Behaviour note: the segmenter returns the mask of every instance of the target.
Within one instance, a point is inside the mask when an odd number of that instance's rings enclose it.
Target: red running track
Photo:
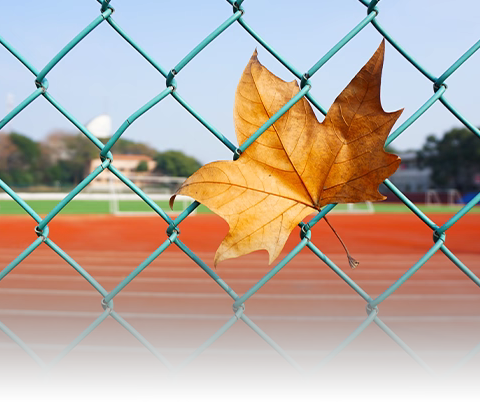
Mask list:
[[[297,361],[306,370],[310,369],[354,330],[365,318],[365,301],[309,250],[305,249],[246,303],[246,314]],[[115,297],[115,309],[176,366],[206,340],[232,316],[232,301],[218,285],[175,246],[171,246]],[[440,375],[480,342],[480,290],[442,253],[438,253],[379,307],[379,317]],[[50,361],[101,313],[101,296],[71,267],[45,245],[41,246],[0,282],[0,320],[35,350],[44,361]],[[355,271],[350,270],[343,249],[328,227],[321,221],[313,230],[312,241],[372,297],[379,295],[427,252],[433,244],[431,230],[414,215],[333,215],[330,220],[353,254],[361,263]],[[110,316],[72,352],[52,370],[54,385],[80,398],[94,394],[156,396],[165,386],[166,369]],[[179,375],[179,383],[194,396],[219,395],[248,396],[253,393],[292,399],[298,390],[298,373],[242,322],[238,322]],[[109,291],[165,241],[166,224],[158,217],[80,217],[58,216],[50,225],[50,238],[71,256]],[[373,323],[340,354],[311,379],[311,386],[318,396],[336,397],[365,395],[387,397],[431,397],[429,376]],[[5,335],[0,333],[1,376],[6,386],[0,387],[0,396],[26,395],[38,385],[36,364]],[[226,223],[213,215],[196,215],[180,224],[180,239],[211,267],[214,253],[227,230]],[[216,271],[237,294],[243,294],[270,270],[265,251],[221,263]],[[446,244],[474,273],[480,274],[479,248],[476,241],[479,230],[480,215],[468,215],[448,230]],[[5,267],[36,238],[33,221],[26,217],[1,217],[0,265]],[[474,393],[480,367],[480,359],[476,357],[445,382],[446,395],[456,398]],[[290,237],[284,252],[291,250],[299,241],[298,229]],[[450,217],[433,214],[432,218],[439,226]]]

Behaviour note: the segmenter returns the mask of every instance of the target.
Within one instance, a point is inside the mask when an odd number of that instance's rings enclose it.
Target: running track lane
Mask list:
[[[309,251],[305,250],[247,302],[247,315],[307,369],[313,366],[364,320],[365,302]],[[179,363],[231,317],[231,299],[192,262],[172,246],[115,298],[115,309],[175,364]],[[442,373],[480,341],[480,291],[445,256],[438,254],[380,307],[380,317],[437,372]],[[54,253],[43,245],[0,283],[0,319],[30,345],[47,362],[100,314],[100,297],[76,272]],[[371,296],[379,295],[432,246],[431,233],[422,223],[408,215],[337,216],[330,219],[361,265],[353,272],[348,267],[340,246],[328,229],[320,224],[314,229],[312,240]],[[77,392],[105,391],[109,396],[117,386],[121,393],[154,395],[163,388],[166,369],[110,317],[52,371],[56,385]],[[94,276],[109,291],[165,239],[165,224],[157,218],[65,217],[56,218],[51,224],[51,238]],[[180,383],[190,392],[202,395],[229,390],[240,382],[245,392],[252,389],[266,395],[294,395],[298,388],[296,372],[241,321],[236,324],[179,376]],[[343,352],[312,379],[312,387],[322,395],[336,396],[350,394],[384,392],[430,395],[428,376],[375,325],[371,325]],[[226,231],[226,225],[215,217],[195,216],[182,223],[180,238],[211,266],[214,251]],[[0,354],[14,365],[4,365],[0,374],[9,386],[1,390],[7,394],[35,389],[38,368],[3,334],[0,338]],[[217,272],[237,293],[242,294],[268,271],[265,253],[255,253],[240,259],[228,261],[218,267]],[[479,252],[474,235],[480,222],[477,214],[462,220],[448,232],[446,244],[476,273],[480,273]],[[5,266],[35,238],[32,221],[21,217],[2,217],[1,266]],[[457,396],[468,393],[474,388],[473,377],[479,373],[479,359],[475,358],[446,383],[449,393]],[[297,232],[290,237],[286,251],[299,241]],[[431,217],[440,225],[446,216]],[[367,386],[374,379],[375,387]]]

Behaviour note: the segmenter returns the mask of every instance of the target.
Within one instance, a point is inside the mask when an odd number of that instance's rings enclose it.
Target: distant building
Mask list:
[[[421,168],[418,166],[417,157],[415,152],[398,153],[402,161],[399,168],[389,179],[398,189],[404,193],[424,193],[430,189],[431,183],[430,177],[432,172],[430,168]]]
[[[113,164],[117,170],[118,170],[128,178],[134,177],[147,176],[154,170],[156,163],[154,159],[149,156],[145,155],[121,154],[113,154]],[[106,169],[89,185],[91,189],[108,189],[112,184],[116,187],[126,187],[113,173]],[[91,160],[88,173],[93,172],[101,163],[100,158]],[[146,162],[147,170],[143,171],[136,171],[141,162]],[[131,180],[136,184],[135,180]]]

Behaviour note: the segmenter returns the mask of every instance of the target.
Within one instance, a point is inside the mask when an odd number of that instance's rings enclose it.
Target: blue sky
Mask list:
[[[112,116],[114,129],[120,126],[127,117],[165,88],[165,80],[108,25],[105,21],[67,55],[48,75],[50,93],[83,124],[105,111]],[[306,71],[313,65],[351,29],[366,16],[366,9],[358,0],[316,1],[299,0],[291,1],[244,0],[245,20],[268,42],[301,71]],[[378,20],[398,42],[434,75],[439,76],[480,38],[480,1],[467,0],[454,4],[445,0],[381,0]],[[236,22],[186,66],[177,77],[178,91],[193,107],[236,145],[233,121],[233,107],[235,88],[249,57],[258,45],[259,60],[273,72],[289,82],[294,77],[250,37]],[[232,7],[225,0],[193,1],[148,1],[111,0],[116,10],[112,18],[166,69],[171,69],[205,37],[232,14]],[[94,0],[72,0],[67,3],[56,0],[27,0],[20,2],[4,1],[0,8],[0,34],[40,70],[79,32],[99,15],[99,4]],[[145,142],[160,150],[180,149],[204,162],[231,158],[231,152],[214,137],[172,98],[168,97],[133,124],[124,134],[125,138]],[[370,24],[312,77],[314,96],[327,108],[374,52],[382,38]],[[406,108],[396,127],[417,110],[432,94],[432,84],[391,46],[387,45],[382,87],[382,101],[385,111]],[[475,125],[480,126],[479,100],[480,86],[479,74],[480,51],[448,79],[447,99]],[[54,130],[75,131],[75,127],[41,97],[12,121],[11,128],[40,140]],[[6,94],[13,94],[16,105],[35,90],[34,76],[0,46],[0,116],[6,115]],[[461,124],[438,102],[391,145],[401,150],[420,147],[427,134],[439,134]]]

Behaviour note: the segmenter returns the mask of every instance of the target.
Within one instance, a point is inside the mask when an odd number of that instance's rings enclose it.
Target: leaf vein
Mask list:
[[[278,197],[284,199],[294,201],[296,202],[312,208],[318,209],[313,203],[309,204],[301,200],[279,194],[274,193],[267,191],[258,190],[258,189],[249,188],[245,186],[239,185],[235,183],[224,183],[217,181],[203,181],[202,184],[228,184],[232,186],[243,188],[245,188],[248,190],[252,191],[266,194]],[[200,183],[192,183],[190,184],[186,184],[181,188],[186,188],[192,185],[197,185]],[[194,196],[191,197],[194,198]]]
[[[229,250],[234,246],[235,246],[247,238],[250,237],[257,232],[262,229],[269,224],[276,220],[279,216],[284,214],[289,210],[296,206],[295,205],[295,204],[286,209],[281,213],[275,216],[275,217],[268,221],[260,227],[256,229],[247,235],[237,241],[229,246],[225,251],[224,253],[225,253]]]

